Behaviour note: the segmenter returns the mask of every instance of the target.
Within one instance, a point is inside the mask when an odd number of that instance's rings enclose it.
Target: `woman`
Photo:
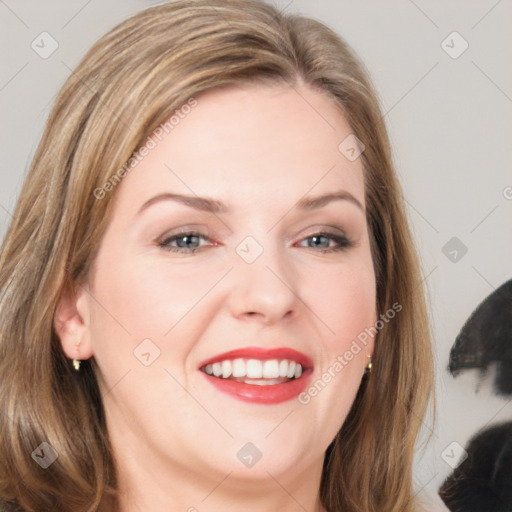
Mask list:
[[[369,77],[349,46],[327,27],[311,19],[286,15],[259,1],[184,0],[150,8],[125,21],[96,43],[71,75],[56,100],[4,242],[0,258],[1,372],[1,419],[0,494],[5,510],[41,511],[280,510],[405,512],[417,509],[411,479],[416,438],[432,391],[432,363],[429,328],[421,277],[382,117]]]

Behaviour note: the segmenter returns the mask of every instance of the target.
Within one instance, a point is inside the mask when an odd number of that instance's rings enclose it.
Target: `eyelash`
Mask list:
[[[180,253],[192,254],[204,249],[204,247],[190,248],[191,249],[170,246],[169,243],[183,238],[193,236],[202,238],[208,241],[211,239],[196,231],[190,231],[188,232],[184,232],[173,235],[158,243],[159,247],[166,251]],[[302,240],[308,240],[315,237],[324,237],[334,241],[338,244],[338,246],[325,249],[319,249],[318,252],[325,253],[330,253],[343,251],[355,246],[355,243],[344,236],[324,231],[323,231],[312,234]],[[310,249],[314,249],[314,247],[306,247]]]

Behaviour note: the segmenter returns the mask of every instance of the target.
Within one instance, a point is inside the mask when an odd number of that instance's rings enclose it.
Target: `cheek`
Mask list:
[[[106,310],[135,337],[162,337],[187,315],[211,286],[212,282],[205,279],[204,273],[188,271],[178,264],[173,269],[157,262],[152,264],[151,259],[142,257],[125,258],[116,265],[104,261],[102,276],[98,272],[96,290]]]
[[[331,358],[334,352],[338,353],[346,348],[357,335],[373,324],[375,319],[376,285],[373,267],[370,258],[359,258],[355,257],[345,265],[340,265],[336,269],[326,266],[318,268],[313,277],[309,277],[309,284],[310,290],[307,296],[311,297],[312,309],[324,325],[322,331],[326,335],[322,336]]]
[[[348,264],[339,266],[335,271],[326,266],[315,273],[315,279],[310,278],[310,293],[312,308],[319,319],[318,323],[321,334],[321,364],[315,371],[315,376],[311,384],[299,401],[309,407],[322,428],[323,442],[327,445],[334,437],[342,425],[352,405],[361,382],[364,367],[369,363],[366,354],[371,342],[369,337],[365,343],[358,341],[358,336],[375,323],[376,283],[371,259],[364,258],[354,259]]]
[[[201,300],[218,279],[218,275],[203,271],[193,271],[191,265],[180,263],[167,266],[161,259],[157,262],[146,255],[124,256],[105,250],[98,259],[98,267],[93,290],[94,298],[92,302],[91,333],[95,357],[107,381],[114,382],[130,369],[132,381],[137,372],[145,369],[136,358],[136,354],[146,347],[160,358],[158,363],[166,362],[180,378],[186,378],[182,374],[188,354],[200,336],[205,323],[204,306],[208,301]]]

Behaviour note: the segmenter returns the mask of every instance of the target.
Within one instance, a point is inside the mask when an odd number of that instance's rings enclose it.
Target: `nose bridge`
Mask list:
[[[294,272],[287,254],[288,249],[277,241],[275,241],[274,231],[262,232],[264,234],[250,235],[246,236],[235,248],[235,285],[232,295],[232,307],[234,314],[258,314],[264,316],[267,322],[277,320],[296,308],[297,296],[297,283],[293,276]]]

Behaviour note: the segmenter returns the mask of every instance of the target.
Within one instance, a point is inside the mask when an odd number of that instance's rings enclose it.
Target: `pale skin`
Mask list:
[[[96,358],[110,438],[118,464],[122,512],[174,510],[208,512],[279,510],[285,512],[325,512],[318,495],[324,454],[349,412],[373,347],[373,339],[306,405],[295,399],[272,405],[246,403],[216,390],[203,376],[197,366],[208,357],[243,347],[291,347],[308,355],[314,362],[313,382],[319,379],[362,331],[376,322],[376,286],[366,221],[362,160],[349,161],[337,147],[353,131],[332,100],[307,86],[250,86],[213,90],[196,97],[198,104],[115,189],[115,206],[88,283],[74,295],[61,298],[54,320],[66,356],[75,358],[77,340],[80,359]],[[146,200],[166,192],[213,198],[227,204],[232,212],[210,214],[170,200],[157,201],[137,214]],[[349,200],[336,200],[310,212],[293,209],[300,199],[341,190],[350,193],[362,207]],[[143,339],[150,339],[160,351],[159,357],[146,367],[133,354]],[[261,255],[249,265],[235,249],[249,235],[264,249]],[[250,469],[237,459],[237,452],[250,441],[263,455]],[[320,250],[339,245],[331,238],[311,239],[321,231],[345,235],[354,245],[328,254]],[[169,243],[182,253],[168,251],[157,244],[180,231],[198,231],[203,237]],[[201,249],[193,254],[187,247]]]

